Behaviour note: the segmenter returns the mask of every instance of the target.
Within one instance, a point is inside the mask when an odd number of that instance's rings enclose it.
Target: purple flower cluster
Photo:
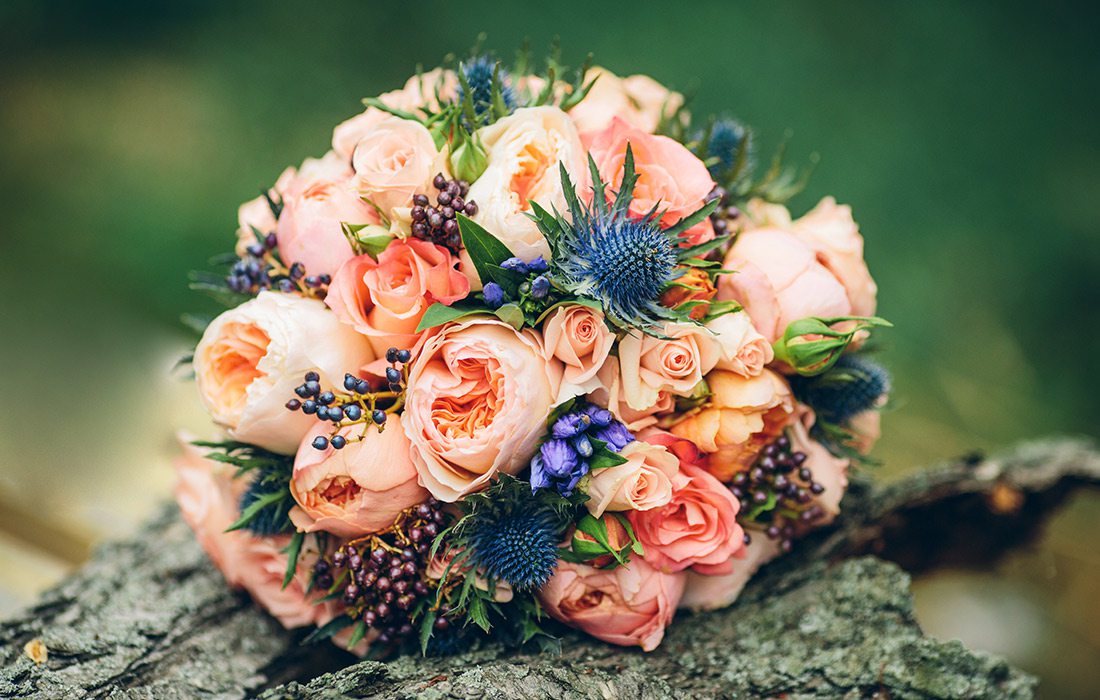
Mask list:
[[[544,441],[531,463],[531,480],[532,492],[545,488],[553,488],[565,497],[571,495],[578,482],[589,470],[589,461],[595,451],[592,439],[606,444],[607,449],[617,452],[635,439],[632,433],[605,408],[584,404],[559,417],[552,426],[550,437]]]
[[[549,278],[542,274],[548,271],[550,264],[540,255],[530,262],[526,262],[517,257],[510,257],[499,264],[501,268],[530,277],[532,274],[538,275],[521,285],[521,294],[528,293],[534,299],[545,299],[549,293],[551,286]],[[498,308],[509,300],[503,289],[498,283],[490,281],[484,285],[483,296],[486,303],[492,309]]]

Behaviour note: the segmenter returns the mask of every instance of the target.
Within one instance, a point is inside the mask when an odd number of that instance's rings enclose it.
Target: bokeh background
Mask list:
[[[941,459],[1054,433],[1097,434],[1100,417],[1100,139],[1097,134],[1100,81],[1099,22],[1087,3],[925,2],[609,3],[563,0],[545,3],[289,2],[6,0],[0,4],[0,326],[0,615],[24,603],[85,558],[94,542],[131,532],[169,493],[174,428],[210,432],[185,375],[172,367],[194,340],[179,322],[181,313],[212,308],[186,288],[186,273],[232,246],[236,207],[275,179],[284,166],[325,151],[332,126],[359,110],[359,98],[399,86],[419,63],[431,68],[448,52],[463,54],[483,30],[499,56],[509,59],[526,36],[540,53],[558,33],[565,58],[579,63],[587,52],[619,74],[642,72],[695,95],[694,112],[731,114],[756,127],[764,157],[789,133],[792,163],[821,159],[813,180],[791,207],[801,213],[827,192],[854,206],[880,288],[881,313],[895,322],[884,357],[895,373],[895,407],[886,418],[879,478],[888,479]],[[1052,522],[1041,542],[989,571],[944,571],[915,581],[918,613],[928,631],[1002,654],[1044,678],[1043,697],[1095,697],[1100,691],[1100,496],[1084,494]]]

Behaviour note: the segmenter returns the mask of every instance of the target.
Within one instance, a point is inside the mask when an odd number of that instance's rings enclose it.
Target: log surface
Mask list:
[[[678,616],[660,649],[650,654],[610,646],[572,632],[563,637],[561,655],[519,653],[491,644],[454,656],[434,658],[404,657],[387,663],[359,661],[326,645],[302,647],[300,634],[285,631],[244,596],[230,591],[171,506],[149,523],[135,539],[104,546],[80,572],[42,596],[37,604],[0,624],[0,698],[42,698],[587,698],[774,697],[797,698],[1031,698],[1036,681],[996,657],[923,636],[913,614],[908,575],[894,561],[914,572],[961,561],[983,564],[1034,535],[1044,518],[1075,488],[1100,485],[1100,454],[1089,441],[1063,439],[1026,444],[990,459],[970,458],[937,467],[880,488],[856,481],[844,503],[844,515],[831,527],[799,543],[795,553],[765,568],[752,580],[736,604],[720,612]],[[48,661],[37,665],[23,649],[36,638],[48,649]]]

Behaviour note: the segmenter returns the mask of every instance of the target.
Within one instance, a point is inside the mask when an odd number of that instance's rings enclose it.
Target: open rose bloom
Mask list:
[[[863,259],[863,240],[850,208],[827,197],[803,216],[791,216],[778,191],[750,180],[748,130],[731,120],[692,119],[681,95],[646,76],[619,77],[604,67],[576,76],[521,74],[484,56],[417,74],[398,89],[365,100],[365,109],[334,128],[331,150],[285,171],[262,196],[241,206],[228,276],[205,275],[201,285],[232,305],[208,324],[192,358],[199,395],[220,435],[187,439],[177,466],[177,497],[183,517],[229,585],[243,589],[287,627],[320,626],[326,638],[357,653],[451,648],[491,620],[493,629],[542,638],[565,624],[612,644],[656,649],[680,607],[704,611],[732,604],[757,570],[839,515],[848,480],[879,436],[890,376],[867,351],[869,333],[887,323],[875,317],[877,288]]]

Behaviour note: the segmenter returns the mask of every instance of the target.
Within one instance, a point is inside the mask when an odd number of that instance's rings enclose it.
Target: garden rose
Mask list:
[[[451,502],[486,485],[498,472],[514,474],[527,465],[545,428],[545,421],[557,394],[561,375],[560,364],[546,361],[538,336],[532,331],[519,332],[496,319],[478,318],[449,325],[427,339],[409,372],[407,397],[402,422],[413,448],[413,460],[423,485],[439,500]]]
[[[614,344],[615,336],[607,327],[602,312],[580,304],[567,304],[559,307],[544,321],[542,329],[544,342],[544,350],[548,359],[554,358],[564,365],[563,390],[567,385],[575,388],[571,396],[585,393],[599,386],[597,374],[607,359]]]
[[[817,260],[831,272],[845,289],[853,314],[861,316],[871,316],[875,314],[877,287],[870,274],[863,254],[864,242],[848,205],[838,205],[834,197],[825,197],[810,211],[795,221],[792,226],[793,232],[812,247],[817,255]]]
[[[704,469],[681,463],[679,472],[673,479],[672,499],[662,507],[644,511],[629,511],[627,516],[644,548],[646,561],[662,571],[677,572],[692,567],[702,573],[728,573],[732,568],[731,558],[744,548],[742,527],[736,522],[739,503],[730,490]]]
[[[587,489],[589,499],[585,504],[589,512],[596,517],[600,517],[607,511],[643,511],[664,506],[671,500],[673,491],[672,481],[679,470],[679,460],[663,446],[649,444],[636,440],[623,447],[619,454],[628,461],[622,464],[592,471]]]
[[[391,525],[402,510],[428,500],[428,493],[419,484],[416,470],[410,456],[411,446],[402,428],[400,415],[389,415],[383,431],[370,427],[361,441],[349,441],[345,448],[317,450],[311,444],[315,437],[329,434],[329,426],[320,422],[303,438],[296,457],[290,490],[299,506],[291,511],[291,519],[301,532],[327,531],[339,537],[353,538],[377,531]],[[339,433],[348,438],[359,434],[363,426],[348,426]]]
[[[375,205],[383,215],[392,220],[397,216],[394,209],[410,207],[414,193],[428,190],[436,173],[448,174],[446,156],[437,149],[430,132],[421,123],[396,117],[387,117],[368,131],[357,143],[352,158],[355,185],[361,195]]]
[[[778,436],[794,411],[794,404],[789,386],[781,376],[769,369],[756,376],[747,378],[726,370],[715,370],[708,375],[707,380],[711,395],[709,401],[700,409],[686,415],[684,419],[672,425],[670,430],[674,435],[689,440],[708,455],[707,469],[722,481],[726,481],[751,461],[766,442]]]
[[[567,207],[561,183],[559,163],[563,164],[572,175],[583,179],[576,184],[579,192],[587,186],[587,168],[584,149],[575,127],[569,117],[557,107],[544,106],[518,109],[512,114],[479,131],[478,135],[487,150],[489,166],[471,186],[468,199],[477,203],[478,211],[473,219],[496,237],[518,257],[528,261],[540,255],[549,260],[550,250],[535,222],[529,218],[531,200],[549,210],[567,211]]]
[[[586,142],[602,179],[616,189],[621,185],[627,145],[631,148],[638,177],[629,211],[640,217],[656,207],[661,214],[661,223],[667,227],[694,213],[703,206],[715,184],[703,162],[680,143],[668,137],[649,134],[616,117],[607,128],[593,135]],[[681,234],[686,244],[698,244],[713,239],[714,233],[708,218]]]
[[[350,180],[352,173],[348,166],[330,151],[322,159],[307,159],[302,166],[286,183],[283,192],[283,208],[278,220],[276,231],[280,254],[287,265],[300,261],[309,275],[334,274],[343,262],[355,255],[343,232],[342,223],[355,224],[378,223],[378,215],[358,197]]]
[[[586,81],[596,78],[595,83],[587,96],[569,112],[581,133],[603,130],[616,117],[647,133],[653,133],[664,119],[670,118],[684,103],[683,95],[669,90],[647,75],[637,75],[621,78],[604,68],[594,66],[585,76]]]
[[[707,329],[716,335],[721,354],[715,368],[728,370],[745,377],[759,376],[765,366],[774,360],[774,351],[771,344],[754,327],[747,313],[742,311],[723,315],[707,323]]]
[[[619,361],[623,392],[627,405],[636,410],[645,410],[656,403],[662,391],[680,395],[690,395],[692,391],[715,366],[720,356],[720,348],[713,334],[704,327],[688,323],[668,323],[660,331],[666,338],[659,338],[636,331],[625,336],[619,342]]]
[[[666,627],[671,623],[684,589],[685,575],[664,573],[655,569],[638,557],[633,557],[628,565],[605,570],[581,564],[560,561],[553,576],[537,595],[547,613],[553,618],[609,643],[625,646],[639,646],[645,651],[652,651],[660,644]]]
[[[469,294],[469,281],[456,269],[457,259],[445,248],[421,239],[393,240],[376,260],[369,255],[361,255],[346,262],[334,277],[325,301],[341,321],[367,336],[376,353],[382,355],[388,347],[412,348],[422,335],[415,331],[426,310],[434,303],[451,304]]]
[[[288,555],[286,551],[292,536],[257,537],[241,532],[243,540],[242,548],[239,554],[240,586],[250,593],[253,599],[287,629],[324,624],[337,615],[334,602],[320,602],[323,592],[306,593],[310,576],[310,559],[316,562],[316,554],[311,555],[304,551],[299,558],[297,573],[285,588],[283,582],[288,564]]]
[[[227,429],[233,439],[251,443],[278,453],[293,454],[304,435],[316,421],[310,416],[286,410],[285,403],[308,371],[317,370],[324,385],[338,385],[346,371],[355,370],[375,358],[367,340],[339,321],[320,301],[272,292],[261,292],[257,297],[221,314],[207,328],[194,353],[193,365],[202,402],[215,421]]]
[[[687,572],[685,592],[680,602],[680,608],[697,611],[718,609],[728,606],[734,602],[748,581],[760,567],[780,555],[780,542],[757,534],[745,548],[743,557],[730,562],[730,571],[725,574],[705,574],[690,570]]]

